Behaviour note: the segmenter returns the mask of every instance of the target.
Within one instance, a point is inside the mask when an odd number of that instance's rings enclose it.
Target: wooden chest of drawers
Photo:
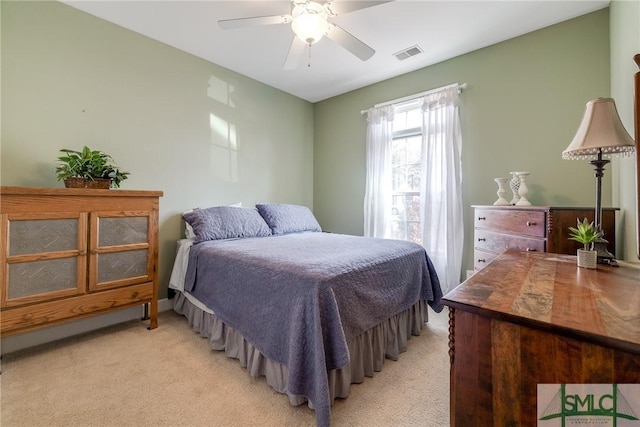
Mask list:
[[[579,243],[568,239],[569,235],[568,226],[575,227],[578,218],[582,219],[586,217],[589,221],[593,221],[595,212],[594,208],[559,207],[539,206],[474,206],[474,270],[480,270],[501,253],[508,249],[514,249],[524,251],[548,252],[575,255],[577,249],[582,248]],[[616,208],[604,208],[602,224],[608,244],[608,249],[611,253],[615,253],[615,214]]]

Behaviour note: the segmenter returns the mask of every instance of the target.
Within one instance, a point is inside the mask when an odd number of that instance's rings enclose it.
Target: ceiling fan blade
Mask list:
[[[266,16],[242,18],[235,19],[219,20],[218,23],[219,27],[225,30],[231,29],[244,28],[269,25],[290,23],[292,19],[291,15],[275,15],[271,16]]]
[[[365,61],[375,54],[375,50],[340,27],[334,24],[330,24],[328,32],[326,34],[327,37],[337,43],[362,60]]]
[[[284,66],[284,70],[292,70],[297,68],[301,57],[307,44],[295,35],[290,47]]]
[[[375,6],[393,1],[394,0],[389,0],[385,1],[331,1],[329,4],[329,8],[335,16],[339,16],[350,12]]]

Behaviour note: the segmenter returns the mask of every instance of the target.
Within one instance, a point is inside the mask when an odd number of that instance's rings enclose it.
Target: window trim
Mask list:
[[[419,127],[414,127],[416,128],[412,128],[395,131],[393,132],[392,141],[398,139],[402,139],[417,136],[421,136],[422,134],[422,129]]]

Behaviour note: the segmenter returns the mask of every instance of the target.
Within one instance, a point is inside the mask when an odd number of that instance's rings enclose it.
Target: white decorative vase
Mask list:
[[[510,202],[503,197],[506,195],[506,187],[509,180],[508,178],[495,178],[494,180],[498,185],[498,192],[497,190],[498,199],[492,204],[495,206],[508,206]]]
[[[591,269],[597,269],[597,256],[598,252],[590,250],[578,249],[577,252],[577,263],[578,267],[581,267]]]
[[[512,176],[510,183],[510,188],[513,194],[512,200],[511,200],[510,204],[515,206],[520,198],[520,197],[518,193],[520,182],[520,181],[517,175],[517,172],[509,172]]]
[[[526,197],[528,192],[527,179],[530,173],[528,172],[516,172],[520,182],[518,190],[519,197],[520,197],[516,204],[516,205],[521,206],[530,206],[531,204]]]

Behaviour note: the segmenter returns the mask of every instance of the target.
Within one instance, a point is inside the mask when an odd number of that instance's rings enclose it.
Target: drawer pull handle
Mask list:
[[[486,220],[486,217],[478,217],[479,222],[481,220]]]
[[[527,221],[526,225],[529,227],[531,227],[537,225],[537,223],[532,221]]]
[[[482,242],[486,241],[486,238],[478,238],[478,242]]]
[[[529,252],[536,252],[537,250],[533,248],[526,248],[526,251]]]
[[[478,259],[477,262],[481,263],[485,263],[487,261],[484,259]]]

